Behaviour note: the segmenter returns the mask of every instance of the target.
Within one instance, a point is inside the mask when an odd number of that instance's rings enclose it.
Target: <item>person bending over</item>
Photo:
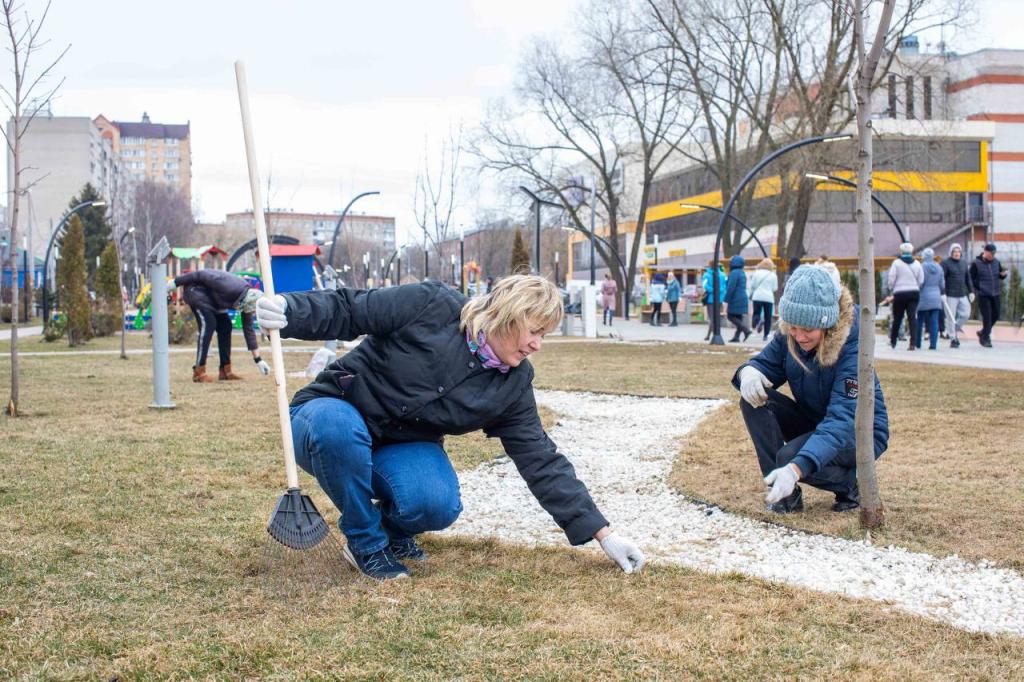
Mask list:
[[[535,497],[575,546],[596,538],[606,554],[627,573],[641,570],[645,557],[633,542],[612,531],[573,468],[542,429],[532,386],[534,371],[527,357],[541,348],[544,335],[560,325],[563,301],[554,285],[539,276],[519,275],[498,280],[489,294],[470,299],[442,284],[430,281],[369,291],[345,289],[263,296],[256,306],[261,328],[279,328],[283,336],[308,340],[366,338],[355,348],[331,364],[292,398],[291,417],[297,463],[313,476],[341,513],[340,528],[347,540],[345,558],[364,575],[383,581],[410,575],[403,561],[421,561],[427,557],[414,538],[422,532],[441,530],[453,524],[462,510],[458,479],[444,448],[444,436],[480,430],[499,439]]]
[[[834,511],[849,511],[859,506],[856,466],[854,418],[859,387],[857,376],[858,326],[851,294],[842,284],[837,287],[828,272],[810,265],[797,268],[788,280],[780,302],[780,331],[757,356],[740,366],[732,380],[741,393],[741,411],[767,485],[772,486],[765,497],[768,511],[782,514],[804,510],[799,480],[835,495]],[[889,436],[887,413],[877,374],[875,378],[874,453],[876,460],[886,450]],[[777,390],[788,383],[793,399]]]
[[[168,281],[167,288],[169,295],[179,287],[184,287],[183,299],[190,306],[197,321],[197,349],[193,373],[193,382],[212,382],[213,378],[206,374],[206,361],[213,333],[217,331],[219,358],[219,380],[238,380],[242,378],[233,373],[231,363],[231,343],[232,325],[228,310],[234,308],[242,315],[242,326],[247,348],[251,353],[260,373],[265,376],[269,374],[271,368],[261,357],[253,324],[256,301],[263,295],[260,290],[251,288],[244,278],[225,271],[204,269],[186,273]]]

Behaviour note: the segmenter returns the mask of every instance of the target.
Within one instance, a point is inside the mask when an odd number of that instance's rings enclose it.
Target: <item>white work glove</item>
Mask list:
[[[770,472],[764,479],[765,484],[771,486],[771,490],[767,494],[765,499],[767,503],[771,504],[779,501],[787,497],[792,494],[799,479],[799,476],[791,465],[787,464]]]
[[[270,374],[271,368],[267,362],[261,358],[257,358],[255,362],[259,371],[261,375],[266,376]]]
[[[265,330],[277,329],[279,330],[283,328],[287,325],[287,319],[285,313],[287,306],[287,300],[281,295],[275,295],[272,297],[264,295],[256,302],[256,317],[260,327]]]
[[[171,294],[175,292],[178,286],[173,278],[167,282],[166,286],[166,290],[167,294]]]
[[[741,396],[747,403],[756,408],[762,407],[767,402],[767,389],[771,388],[772,384],[764,374],[752,366],[748,365],[740,370],[739,376]]]
[[[618,564],[623,571],[628,574],[641,571],[646,561],[642,551],[630,540],[615,533],[611,533],[599,542],[602,548],[608,557]]]
[[[969,293],[968,296],[969,303],[973,303],[975,299],[975,294],[973,293]]]

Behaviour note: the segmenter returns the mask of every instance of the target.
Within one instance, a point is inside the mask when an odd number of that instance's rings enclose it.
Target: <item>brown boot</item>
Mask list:
[[[201,365],[193,367],[193,374],[192,381],[198,383],[214,382],[213,378],[207,375],[205,365]]]
[[[226,364],[220,368],[218,380],[242,380],[242,377],[239,376],[232,373],[231,364]]]

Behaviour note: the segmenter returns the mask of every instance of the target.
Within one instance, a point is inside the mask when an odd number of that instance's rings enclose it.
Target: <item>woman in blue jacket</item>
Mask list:
[[[942,307],[942,298],[945,293],[945,279],[941,267],[935,262],[933,249],[927,248],[922,251],[922,267],[924,275],[924,279],[920,289],[916,323],[916,346],[919,350],[922,345],[922,337],[926,324],[929,335],[929,350],[936,350],[939,336],[939,324]]]
[[[727,282],[725,301],[727,308],[727,319],[735,326],[736,332],[729,342],[739,342],[741,333],[745,342],[750,335],[752,330],[745,325],[745,317],[749,308],[749,300],[747,292],[747,282],[744,270],[745,260],[741,255],[734,255],[730,261],[730,270]]]
[[[712,268],[710,263],[705,269],[702,278],[701,287],[703,291],[701,302],[706,307],[706,318],[708,321],[708,329],[704,341],[710,340],[713,330],[714,325],[713,318],[714,313],[713,306],[713,291],[714,283],[712,277]],[[719,289],[718,302],[721,306],[725,301],[725,294],[727,286],[727,279],[721,264],[718,271]]]
[[[840,285],[838,291],[829,274],[816,266],[800,266],[788,279],[780,304],[780,330],[760,353],[738,369],[732,381],[742,394],[741,411],[756,452],[765,483],[772,487],[766,496],[767,510],[777,513],[799,512],[804,508],[798,480],[835,494],[834,511],[847,511],[860,506],[857,482],[854,420],[858,391],[857,364],[858,342],[854,303],[848,290]],[[874,452],[876,460],[886,450],[889,436],[887,413],[877,375],[875,379]],[[784,384],[788,383],[793,399],[777,391]]]

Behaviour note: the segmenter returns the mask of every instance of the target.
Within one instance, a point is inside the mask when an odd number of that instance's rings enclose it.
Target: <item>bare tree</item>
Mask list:
[[[22,165],[22,140],[38,112],[46,108],[63,82],[63,78],[51,87],[46,82],[53,69],[68,51],[70,44],[36,74],[30,76],[35,57],[45,48],[47,41],[42,39],[41,31],[49,10],[48,2],[37,20],[21,12],[23,7],[12,0],[0,0],[5,31],[9,42],[7,49],[12,60],[13,83],[0,85],[0,99],[11,118],[10,126],[2,130],[11,160],[12,186],[10,217],[10,266],[12,274],[11,391],[6,413],[11,416],[18,416],[19,388],[18,323],[19,310],[18,293],[18,267],[16,249],[21,197],[34,183],[25,185],[22,175],[27,168]]]
[[[183,193],[177,188],[147,178],[135,186],[132,198],[131,210],[132,222],[136,229],[141,231],[145,242],[145,253],[149,252],[162,236],[167,236],[169,243],[175,246],[188,244],[195,236],[195,221],[189,204]]]
[[[859,313],[858,394],[855,420],[857,475],[861,499],[860,523],[870,529],[884,524],[884,512],[875,469],[874,426],[875,393],[874,386],[875,301],[874,280],[874,241],[871,202],[873,159],[873,147],[870,103],[875,74],[892,18],[896,0],[884,0],[880,19],[869,52],[865,44],[865,10],[862,0],[852,0],[854,35],[857,57],[857,68],[854,84],[859,149],[858,154],[856,207],[859,254]]]
[[[596,182],[598,215],[607,228],[608,239],[596,245],[624,294],[630,289],[645,231],[645,215],[650,201],[652,180],[688,133],[693,120],[688,109],[680,102],[676,80],[684,75],[676,46],[659,44],[637,18],[635,2],[623,4],[606,0],[593,0],[581,14],[588,17],[581,28],[582,44],[576,53],[550,42],[537,41],[524,58],[517,91],[523,106],[518,112],[496,102],[472,147],[484,167],[530,185],[565,206],[567,220],[577,229],[589,233],[589,206],[578,199]],[[619,236],[631,228],[634,237],[629,255],[619,253]],[[523,132],[540,123],[547,139]],[[616,263],[621,260],[629,268],[625,282]]]
[[[449,133],[441,143],[439,152],[433,160],[428,141],[425,138],[423,164],[417,176],[414,191],[414,205],[415,219],[423,234],[426,248],[431,248],[441,257],[441,245],[449,239],[453,214],[457,205],[458,191],[462,169],[460,162],[462,147],[462,130],[461,125],[457,131]]]

